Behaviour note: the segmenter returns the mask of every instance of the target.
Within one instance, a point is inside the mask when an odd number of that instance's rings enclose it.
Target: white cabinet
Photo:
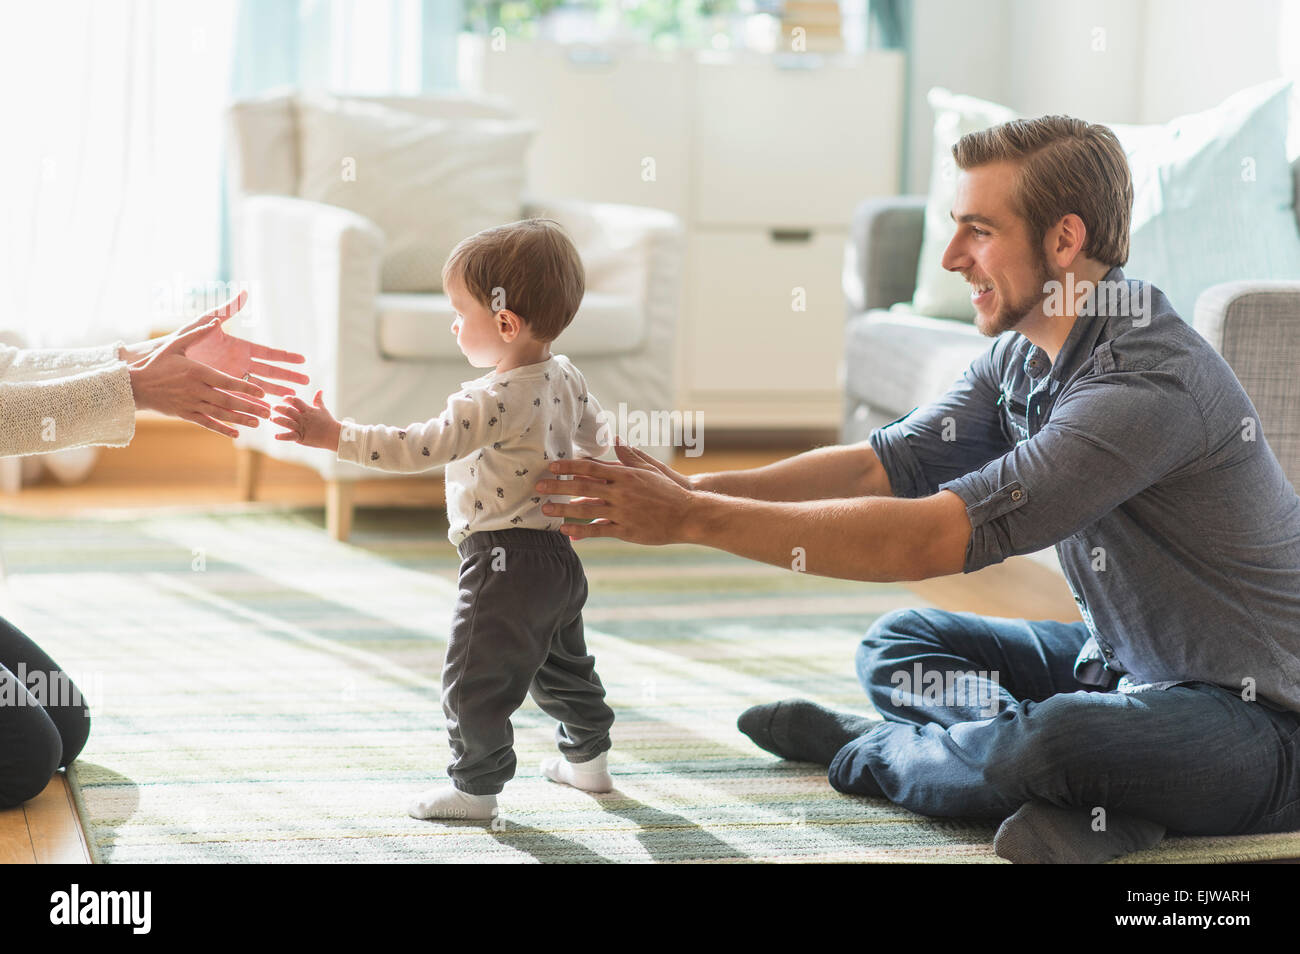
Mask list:
[[[866,57],[822,59],[818,68],[777,65],[804,62],[802,57],[699,61],[696,68],[693,150],[695,218],[698,224],[845,228],[856,202],[867,196],[895,194],[898,185],[901,117],[901,61],[897,54],[883,52]]]
[[[835,428],[840,421],[843,306],[840,278],[849,221],[857,203],[870,196],[896,194],[900,177],[904,62],[898,51],[873,51],[860,56],[661,55],[640,49],[576,52],[512,41],[505,51],[478,50],[483,90],[506,98],[540,128],[530,155],[530,188],[536,193],[656,206],[677,213],[686,224],[689,250],[679,336],[679,409],[701,412],[712,428]]]
[[[511,41],[501,52],[482,46],[474,58],[481,59],[483,91],[506,98],[521,116],[537,122],[538,132],[528,154],[529,187],[537,194],[643,205],[670,210],[686,221],[690,216],[690,114],[692,69],[677,58],[637,51],[620,54],[567,51],[560,47]],[[644,174],[646,158],[653,159],[653,178]]]
[[[690,236],[686,312],[694,317],[683,329],[686,360],[684,388],[688,393],[741,401],[757,389],[778,399],[814,400],[836,390],[836,374],[842,347],[844,311],[838,284],[844,237],[838,232],[785,233],[753,230],[718,231],[702,229]]]

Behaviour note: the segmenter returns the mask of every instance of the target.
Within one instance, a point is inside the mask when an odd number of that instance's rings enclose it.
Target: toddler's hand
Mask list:
[[[322,392],[318,391],[311,406],[298,397],[288,397],[283,405],[278,405],[273,410],[282,416],[271,418],[272,422],[286,428],[286,432],[275,434],[276,439],[296,442],[305,446],[321,448],[337,452],[341,433],[341,425],[326,408],[322,399]]]

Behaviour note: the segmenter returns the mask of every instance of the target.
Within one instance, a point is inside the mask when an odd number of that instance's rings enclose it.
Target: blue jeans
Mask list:
[[[1163,824],[1171,832],[1202,835],[1276,832],[1300,829],[1300,714],[1243,699],[1241,693],[1199,681],[1129,693],[1090,691],[1074,678],[1073,664],[1089,632],[1082,622],[1029,621],[925,609],[890,611],[875,622],[858,648],[857,668],[860,681],[885,721],[841,749],[829,768],[829,783],[840,792],[881,796],[922,815],[1002,820],[1028,801],[1123,813]]]

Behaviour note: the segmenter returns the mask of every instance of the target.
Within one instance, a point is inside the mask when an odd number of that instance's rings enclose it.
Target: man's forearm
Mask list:
[[[697,492],[683,530],[684,541],[718,548],[750,559],[817,575],[856,580],[888,582],[924,579],[954,569],[937,567],[930,524],[940,515],[931,498],[905,499],[882,496],[795,502],[774,502]]]
[[[693,488],[713,493],[765,501],[804,501],[892,495],[887,475],[870,445],[864,442],[859,444],[819,448],[761,467],[743,470],[693,475],[691,479]]]

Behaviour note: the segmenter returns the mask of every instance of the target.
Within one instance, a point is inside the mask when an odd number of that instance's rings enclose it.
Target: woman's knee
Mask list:
[[[64,753],[60,732],[41,707],[15,706],[6,714],[2,745],[4,749],[0,754],[0,809],[11,808],[26,802],[42,792],[60,765]]]
[[[91,717],[88,709],[83,704],[62,708],[56,723],[61,740],[61,756],[58,767],[65,768],[79,756],[88,740],[91,726]]]

